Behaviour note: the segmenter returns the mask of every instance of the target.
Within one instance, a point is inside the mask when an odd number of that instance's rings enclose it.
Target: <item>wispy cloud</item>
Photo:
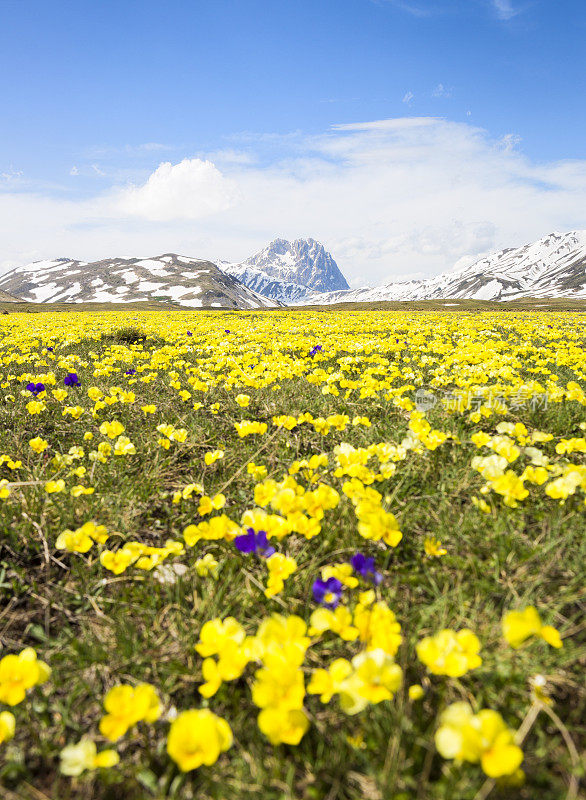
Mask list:
[[[521,13],[521,9],[513,6],[512,0],[491,0],[494,9],[498,18],[502,20],[509,20]]]
[[[432,96],[435,98],[450,98],[453,93],[453,87],[448,87],[441,83],[440,83],[433,89]]]
[[[410,105],[413,99],[414,99],[414,95],[411,91],[407,91],[403,97],[402,102],[407,105]]]
[[[427,7],[404,0],[383,0],[396,8],[397,8],[410,14],[414,17],[429,17],[433,15],[436,9],[431,7],[428,2]],[[381,4],[380,0],[372,0],[379,5]]]

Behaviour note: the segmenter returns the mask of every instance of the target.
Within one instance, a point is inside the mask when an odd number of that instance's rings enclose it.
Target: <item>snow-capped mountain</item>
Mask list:
[[[503,301],[525,298],[562,298],[586,299],[586,230],[560,234],[552,233],[533,243],[517,248],[508,248],[484,257],[470,265],[460,267],[428,279],[389,283],[378,287],[322,294],[313,293],[302,300],[302,304],[330,304],[344,302],[369,302],[385,300],[469,299]]]
[[[287,303],[300,301],[311,292],[325,292],[349,289],[348,284],[330,253],[318,242],[310,238],[291,241],[276,239],[259,252],[240,263],[218,262],[218,266],[225,272],[235,277],[251,289],[265,296]]]
[[[274,307],[281,304],[258,294],[222,271],[212,262],[170,254],[166,254],[152,258],[114,258],[91,262],[62,259],[40,261],[16,268],[0,277],[0,289],[23,300],[34,302],[106,302],[121,303],[150,300],[172,301],[191,307],[249,308]]]

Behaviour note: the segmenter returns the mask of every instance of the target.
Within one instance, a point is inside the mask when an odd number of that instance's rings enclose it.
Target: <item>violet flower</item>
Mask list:
[[[373,584],[378,585],[382,580],[382,574],[376,570],[375,561],[374,557],[368,557],[359,552],[358,552],[352,557],[350,562],[355,572],[361,575],[366,580],[370,580]]]
[[[39,394],[45,391],[45,385],[42,383],[35,383],[29,382],[25,388],[32,393],[35,397]]]
[[[340,601],[343,589],[342,583],[334,577],[331,577],[326,580],[316,579],[313,584],[312,589],[314,600],[329,609],[335,609]]]
[[[246,529],[246,534],[235,537],[234,542],[237,549],[243,553],[254,553],[260,556],[267,558],[275,553],[275,548],[269,545],[266,531],[262,531],[255,532],[251,526]]]

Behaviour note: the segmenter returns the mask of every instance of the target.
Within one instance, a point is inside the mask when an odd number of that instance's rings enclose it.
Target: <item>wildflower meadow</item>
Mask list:
[[[121,309],[116,311],[18,314],[0,316],[0,787],[6,800],[138,800],[142,798],[304,800],[483,800],[493,798],[560,800],[580,797],[584,713],[584,562],[586,534],[586,329],[583,312],[295,309],[243,312]]]

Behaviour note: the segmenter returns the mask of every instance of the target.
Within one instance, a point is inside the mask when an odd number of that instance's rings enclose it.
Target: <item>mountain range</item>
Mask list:
[[[209,261],[169,253],[151,258],[112,258],[89,262],[66,259],[39,261],[11,270],[0,277],[0,301],[25,300],[35,302],[125,302],[151,300],[167,301],[189,307],[252,308],[393,300],[466,299],[502,301],[525,298],[586,298],[586,231],[573,231],[566,233],[552,233],[531,244],[499,251],[431,278],[388,283],[374,288],[351,289],[330,253],[318,242],[310,238],[292,241],[277,239],[243,262]]]
[[[389,283],[377,287],[338,292],[314,293],[303,300],[303,304],[332,304],[344,302],[368,302],[390,300],[406,301],[440,299],[468,299],[502,301],[526,298],[562,298],[586,299],[586,230],[563,233],[552,233],[533,243],[516,248],[507,248],[484,257],[469,265],[464,265],[431,278]]]

